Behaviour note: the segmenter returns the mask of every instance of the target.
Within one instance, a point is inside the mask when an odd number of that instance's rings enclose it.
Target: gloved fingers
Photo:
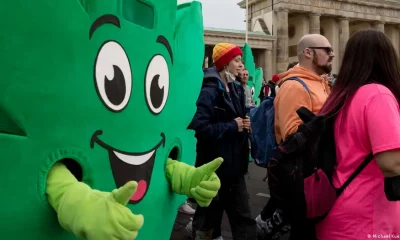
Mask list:
[[[213,173],[219,168],[223,161],[224,160],[220,157],[212,161],[199,167],[204,173],[209,174]]]
[[[137,230],[131,230],[124,228],[120,227],[117,232],[116,230],[115,233],[115,234],[112,239],[119,240],[132,240],[137,238],[138,232]],[[110,237],[109,235],[107,239],[110,239]],[[95,238],[94,240],[96,240]]]
[[[214,198],[217,194],[218,193],[218,189],[214,190],[211,190],[207,188],[205,188],[200,185],[196,187],[196,192],[202,197],[206,199],[210,199]]]
[[[197,202],[200,207],[207,207],[211,204],[211,200],[207,200],[209,201],[199,201]]]
[[[199,202],[206,202],[210,200],[211,199],[208,199],[202,196],[198,193],[196,189],[197,187],[196,188],[192,188],[190,191],[193,197],[197,202],[201,201]]]
[[[128,203],[131,198],[136,191],[137,187],[137,182],[133,181],[129,181],[123,186],[118,189],[113,190],[112,193],[113,196],[116,202],[124,206]]]
[[[136,230],[130,230],[122,227],[116,231],[114,236],[115,238],[115,240],[131,240],[136,239],[137,235],[138,235],[138,231]]]
[[[195,197],[196,202],[197,202],[200,207],[208,207],[210,205],[211,201],[211,199],[205,199],[199,196],[197,197]]]
[[[130,209],[118,203],[113,203],[107,207],[108,212],[107,216],[108,219],[103,226],[99,226],[101,231],[93,229],[93,237],[87,239],[94,240],[131,240],[136,238],[139,230],[143,224],[143,215],[136,215],[132,213]],[[109,229],[104,232],[104,228]]]
[[[204,181],[200,182],[199,186],[205,189],[212,191],[218,191],[220,189],[221,185],[219,178],[218,177],[212,180],[206,181]]]
[[[138,235],[138,231],[133,231],[125,228],[116,222],[112,225],[112,230],[107,232],[101,231],[91,231],[79,237],[89,240],[131,240],[136,239],[137,235]]]
[[[139,214],[137,215],[132,213],[131,210],[127,209],[129,212],[130,213],[126,213],[126,217],[124,219],[121,223],[122,226],[126,229],[130,231],[137,231],[142,227],[144,223],[144,219],[143,215]]]
[[[130,231],[129,234],[125,239],[126,240],[133,240],[137,238],[138,232],[139,231]]]

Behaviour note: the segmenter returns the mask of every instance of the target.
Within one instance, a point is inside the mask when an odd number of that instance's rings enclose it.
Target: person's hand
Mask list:
[[[249,118],[245,118],[247,119],[243,119],[243,128],[249,130],[247,131],[251,131],[251,123]]]
[[[238,132],[242,132],[243,130],[243,119],[239,117],[234,119],[236,122],[238,126]]]

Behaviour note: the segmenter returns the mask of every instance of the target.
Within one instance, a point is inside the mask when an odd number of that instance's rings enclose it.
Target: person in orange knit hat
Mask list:
[[[215,46],[213,50],[213,56],[212,54],[213,61],[216,67],[216,69],[219,73],[225,66],[229,65],[228,64],[231,60],[240,56],[240,60],[241,62],[241,57],[243,53],[241,49],[238,47],[234,45],[227,43],[220,43]],[[240,68],[239,64],[236,68]]]
[[[194,129],[197,140],[196,155],[196,166],[212,161],[216,156],[224,158],[224,162],[216,172],[221,181],[221,188],[217,196],[207,208],[197,207],[190,230],[194,239],[221,239],[221,224],[223,212],[226,211],[230,221],[233,239],[256,239],[256,225],[250,211],[249,201],[245,179],[245,175],[248,171],[249,155],[248,134],[250,130],[250,119],[246,118],[245,94],[242,85],[236,79],[243,66],[241,48],[226,42],[215,45],[212,56],[215,66],[204,70],[203,85],[197,103],[197,111],[188,129]]]

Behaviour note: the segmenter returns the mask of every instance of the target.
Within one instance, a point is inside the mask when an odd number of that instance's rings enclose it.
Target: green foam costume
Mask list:
[[[258,97],[258,95],[256,91],[257,86],[256,85],[258,80],[256,78],[258,77],[258,73],[255,66],[254,57],[252,53],[252,50],[248,43],[245,43],[243,48],[242,49],[243,53],[243,57],[242,58],[244,62],[246,68],[249,74],[249,78],[247,84],[250,88],[253,96],[253,102],[257,105],[256,101]]]
[[[259,99],[259,94],[261,90],[262,86],[263,76],[263,69],[261,68],[257,68],[255,71],[254,85],[252,90],[253,94],[253,100],[256,106],[257,105],[258,107],[259,103],[260,105],[261,99]]]
[[[0,143],[2,154],[0,165],[0,179],[3,193],[0,203],[4,207],[0,216],[0,235],[5,239],[73,240],[78,237],[92,240],[141,239],[169,239],[178,208],[185,200],[183,194],[196,199],[201,206],[207,206],[218,191],[220,183],[214,172],[222,162],[221,158],[199,168],[193,168],[195,142],[194,133],[186,129],[196,110],[195,104],[201,85],[204,47],[201,5],[197,2],[177,6],[176,0],[41,0],[29,1],[15,0],[0,2],[0,40],[1,46],[0,77]]]
[[[252,53],[252,50],[248,43],[245,43],[243,49],[242,47],[243,55],[243,60],[245,64],[245,68],[248,70],[249,74],[249,79],[247,83],[247,84],[252,90],[253,97],[253,101],[255,105],[259,105],[260,104],[259,93],[261,91],[263,76],[262,68],[256,68],[254,60],[254,57]]]
[[[242,47],[243,54],[242,59],[244,62],[245,67],[247,70],[249,74],[248,85],[251,89],[253,87],[255,78],[255,72],[256,70],[254,61],[254,57],[252,53],[252,50],[248,43],[245,43],[243,49]]]

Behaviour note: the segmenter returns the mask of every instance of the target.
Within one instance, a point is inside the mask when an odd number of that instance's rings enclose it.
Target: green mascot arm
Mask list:
[[[138,231],[143,224],[143,215],[135,215],[125,206],[138,187],[136,182],[129,182],[122,187],[111,192],[102,192],[92,189],[84,183],[77,180],[64,164],[60,163],[56,163],[51,169],[48,175],[46,186],[46,192],[48,201],[57,213],[59,224],[66,230],[72,232],[78,237],[92,240],[113,240],[122,239],[131,240],[136,238]]]
[[[184,194],[191,198],[194,197],[200,206],[205,207],[210,204],[212,199],[216,196],[221,185],[218,177],[215,172],[223,162],[223,158],[217,158],[211,162],[197,168],[175,160],[168,159],[166,167],[166,178],[170,183],[174,192],[178,194]]]

